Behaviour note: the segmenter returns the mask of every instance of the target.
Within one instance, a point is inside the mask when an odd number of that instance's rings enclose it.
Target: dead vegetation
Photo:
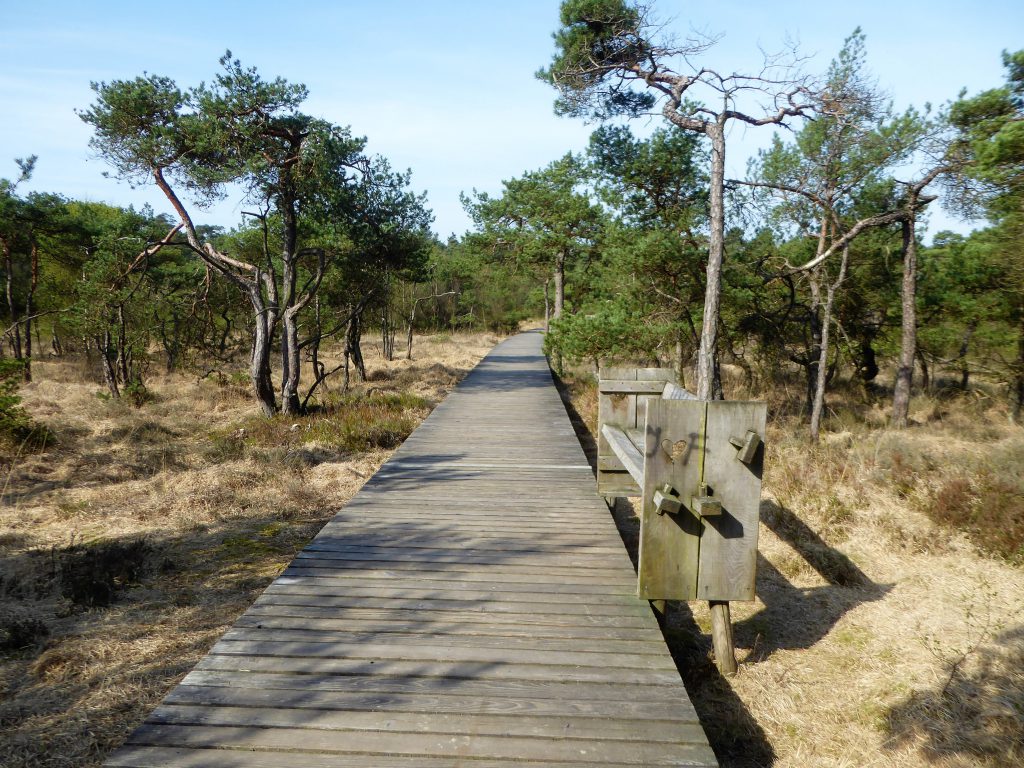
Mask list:
[[[1024,766],[1024,429],[1011,423],[1005,401],[982,389],[915,398],[909,430],[888,430],[884,400],[853,386],[831,396],[833,411],[820,445],[809,446],[804,424],[782,391],[771,399],[756,602],[732,604],[740,673],[729,681],[718,675],[711,660],[710,617],[704,603],[671,605],[666,636],[716,752],[726,768],[861,766],[953,768]],[[569,397],[585,423],[596,423],[596,395],[587,375],[568,379]],[[635,548],[638,522],[632,505],[619,501],[615,511],[625,541]]]
[[[101,389],[74,360],[34,363],[35,381],[21,390],[27,412],[51,432],[55,440],[45,452],[10,451],[5,460],[0,537],[0,764],[14,766],[95,766],[128,734],[334,513],[496,341],[492,335],[443,335],[416,339],[415,360],[384,362],[367,350],[368,383],[356,385],[349,394],[329,393],[323,406],[303,418],[257,418],[243,375],[170,375],[150,380],[151,399],[138,408],[97,396]]]

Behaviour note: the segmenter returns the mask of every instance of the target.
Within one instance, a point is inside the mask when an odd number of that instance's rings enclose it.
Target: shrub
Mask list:
[[[925,507],[926,514],[938,523],[963,531],[979,549],[1017,563],[1024,563],[1024,515],[1020,514],[1024,506],[1024,491],[1018,484],[996,476],[988,470],[982,470],[974,478],[954,477],[946,480],[930,497]]]
[[[147,568],[147,559],[153,548],[144,539],[124,541],[105,541],[70,546],[60,553],[60,576],[62,594],[77,605],[97,607],[110,605],[114,600],[118,591],[137,583]]]
[[[52,436],[46,428],[34,422],[21,405],[21,399],[17,392],[24,372],[24,362],[12,359],[0,359],[0,439],[7,443],[29,444],[30,448],[41,448],[52,441]]]
[[[35,617],[5,617],[0,620],[0,652],[17,651],[41,644],[42,640],[49,635],[49,629],[43,621]]]

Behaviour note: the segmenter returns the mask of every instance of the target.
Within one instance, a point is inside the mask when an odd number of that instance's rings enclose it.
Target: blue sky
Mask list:
[[[379,0],[375,2],[207,3],[69,2],[0,2],[0,177],[17,173],[12,158],[38,154],[37,172],[29,188],[120,204],[149,202],[160,212],[168,208],[156,189],[134,189],[101,175],[107,167],[88,150],[89,129],[73,112],[91,103],[90,81],[133,77],[145,71],[172,77],[185,87],[211,77],[225,48],[267,77],[280,76],[310,87],[306,110],[368,137],[370,151],[387,156],[397,168],[412,168],[414,188],[428,192],[438,235],[461,234],[470,225],[457,198],[462,190],[500,191],[500,182],[584,147],[592,126],[552,115],[553,91],[532,75],[550,60],[558,0],[526,0],[516,3]],[[858,24],[866,32],[870,66],[898,108],[953,99],[963,86],[971,93],[1002,83],[1001,50],[1024,48],[1024,3],[999,0],[982,3],[913,0],[835,4],[816,2],[750,2],[682,3],[657,0],[654,11],[683,37],[692,29],[724,36],[703,59],[709,66],[748,72],[760,63],[759,48],[776,51],[787,37],[800,43],[809,71],[823,71],[845,38]],[[736,129],[730,138],[729,163],[733,175],[742,175],[748,157],[771,139],[770,129]],[[198,216],[201,221],[229,226],[238,223],[240,206],[234,198]],[[968,227],[936,211],[931,229]],[[660,124],[656,118],[637,122],[639,133]]]

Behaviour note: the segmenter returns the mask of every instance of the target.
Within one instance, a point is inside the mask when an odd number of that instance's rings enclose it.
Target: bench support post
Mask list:
[[[730,613],[730,606],[728,601],[709,601],[711,617],[713,649],[716,661],[722,674],[728,676],[734,676],[737,670]]]

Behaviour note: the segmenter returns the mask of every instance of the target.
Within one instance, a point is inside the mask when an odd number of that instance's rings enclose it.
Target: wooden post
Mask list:
[[[727,676],[734,676],[737,671],[737,663],[735,658],[729,601],[709,601],[711,616],[713,647],[715,656],[721,672]]]
[[[654,612],[660,626],[664,627],[667,620],[667,600],[650,600],[650,604]]]

